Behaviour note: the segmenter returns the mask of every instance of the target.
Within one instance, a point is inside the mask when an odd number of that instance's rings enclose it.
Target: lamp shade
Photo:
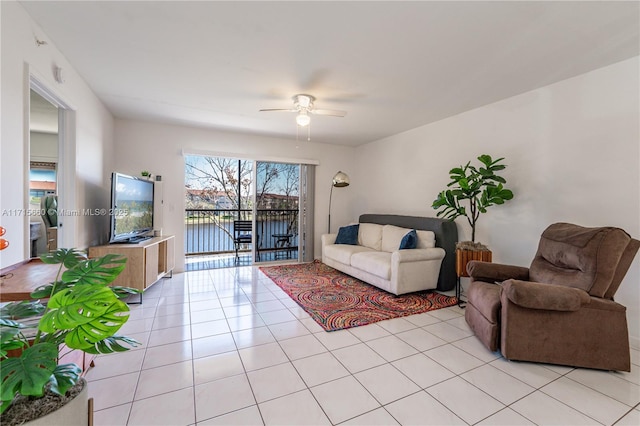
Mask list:
[[[344,187],[349,186],[350,182],[348,175],[343,172],[340,171],[336,173],[337,174],[333,177],[332,184],[335,187]]]

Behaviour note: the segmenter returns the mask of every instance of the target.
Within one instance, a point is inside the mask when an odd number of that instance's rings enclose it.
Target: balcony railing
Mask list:
[[[198,255],[211,255],[229,253],[235,253],[233,224],[235,220],[253,220],[253,211],[246,209],[185,209],[185,255],[189,256]],[[269,253],[290,255],[298,251],[298,209],[270,209],[268,210],[257,210],[255,235],[256,249],[260,256]],[[240,251],[247,252],[251,251],[251,246],[243,245]]]

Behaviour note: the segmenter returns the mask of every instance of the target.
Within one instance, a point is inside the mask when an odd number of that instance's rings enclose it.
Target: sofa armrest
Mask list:
[[[323,234],[321,237],[322,244],[323,248],[324,246],[334,244],[337,237],[337,234]]]
[[[588,293],[583,290],[575,288],[550,284],[515,280],[509,279],[502,284],[502,296],[503,304],[506,302],[505,297],[509,301],[519,306],[526,308],[553,311],[578,311],[584,304],[589,304],[591,299]]]
[[[400,263],[407,262],[412,262],[432,260],[439,260],[444,258],[445,254],[445,250],[441,248],[437,247],[436,248],[416,249],[401,250],[397,250],[392,253],[392,263],[396,262]]]
[[[529,269],[525,267],[478,261],[471,261],[467,263],[467,271],[472,281],[483,281],[493,283],[497,281],[500,282],[510,279],[525,281],[529,280]]]

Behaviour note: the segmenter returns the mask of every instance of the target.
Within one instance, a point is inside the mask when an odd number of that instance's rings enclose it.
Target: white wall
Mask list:
[[[356,151],[357,165],[352,174],[353,218],[362,213],[389,213],[436,216],[430,204],[449,181],[448,170],[484,154],[506,158],[507,169],[503,173],[515,194],[514,199],[503,206],[493,207],[479,219],[476,240],[489,244],[496,262],[528,266],[534,256],[541,232],[551,223],[563,221],[588,226],[618,226],[640,240],[640,152],[639,63],[637,57],[604,68],[359,147]],[[627,306],[630,334],[638,347],[640,332],[640,256],[638,254],[615,299]],[[460,240],[470,239],[470,228],[466,221],[458,220]]]
[[[36,75],[57,97],[76,110],[76,165],[71,165],[76,171],[74,194],[76,203],[66,207],[73,209],[109,207],[109,181],[104,179],[104,169],[111,169],[112,155],[110,149],[113,138],[113,118],[60,52],[18,3],[2,1],[0,5],[1,33],[1,52],[2,56],[0,80],[1,107],[0,174],[0,212],[5,212],[26,209],[28,150],[28,127],[29,73]],[[0,218],[0,225],[6,228],[6,238],[11,245],[0,253],[0,269],[28,259],[29,251],[26,229],[28,218],[23,215],[3,214]],[[85,216],[68,221],[75,226],[73,239],[65,245],[85,248],[98,242],[98,237],[107,228],[98,217]],[[64,68],[67,81],[63,84],[57,84],[52,76],[54,64]],[[35,43],[34,34],[48,43],[39,47]]]
[[[252,159],[302,159],[319,161],[316,171],[315,238],[315,256],[320,258],[320,235],[327,232],[328,200],[332,177],[339,170],[351,173],[354,148],[309,142],[271,138],[195,128],[117,119],[116,123],[115,136],[116,161],[114,171],[138,176],[142,170],[148,170],[153,174],[162,176],[164,199],[162,233],[176,235],[176,270],[184,270],[184,215],[185,201],[184,186],[185,178],[183,150],[245,156]],[[349,197],[354,194],[350,186],[334,191],[332,209],[332,227],[335,231],[338,226],[348,223],[351,216]]]

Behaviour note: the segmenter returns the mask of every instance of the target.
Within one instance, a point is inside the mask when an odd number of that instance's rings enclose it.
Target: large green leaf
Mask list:
[[[82,251],[77,249],[72,249],[61,248],[44,254],[39,257],[44,263],[51,264],[62,264],[69,269],[75,267],[79,263],[87,258],[86,253]]]
[[[82,373],[82,369],[75,364],[63,364],[57,366],[54,370],[50,380],[50,390],[56,394],[63,395],[72,387],[77,383],[80,378],[80,374]]]
[[[57,281],[52,283],[46,284],[36,288],[31,294],[30,296],[35,299],[45,299],[50,298],[53,294],[63,290],[73,285],[72,283],[66,283],[62,281]]]
[[[2,388],[1,393],[2,401],[12,400],[17,392],[26,396],[42,396],[44,391],[44,387],[49,381],[51,376],[57,365],[58,348],[56,345],[48,343],[41,343],[25,349],[20,357],[3,359],[0,363],[0,367],[2,379]]]
[[[73,268],[66,271],[62,274],[62,280],[67,283],[73,283],[78,285],[91,284],[98,284],[107,285],[114,281],[124,268],[126,262],[126,258],[118,255],[109,254],[100,258],[90,259],[79,263]]]
[[[121,343],[125,343],[130,346],[137,346],[141,343],[134,339],[128,337],[122,336],[113,336],[96,343],[93,348],[84,349],[86,350],[84,351],[93,354],[106,354],[116,352],[123,352],[129,350],[130,348],[121,344]]]
[[[0,308],[0,318],[11,318],[15,319],[28,318],[42,314],[45,309],[44,305],[38,300],[28,301],[12,302]]]
[[[66,289],[54,295],[50,300],[48,306],[49,310],[42,318],[39,325],[40,330],[49,333],[55,333],[68,329],[64,342],[72,349],[84,349],[92,347],[95,343],[113,335],[127,320],[129,315],[122,315],[129,311],[128,305],[120,300],[109,287],[88,285],[81,285]]]

